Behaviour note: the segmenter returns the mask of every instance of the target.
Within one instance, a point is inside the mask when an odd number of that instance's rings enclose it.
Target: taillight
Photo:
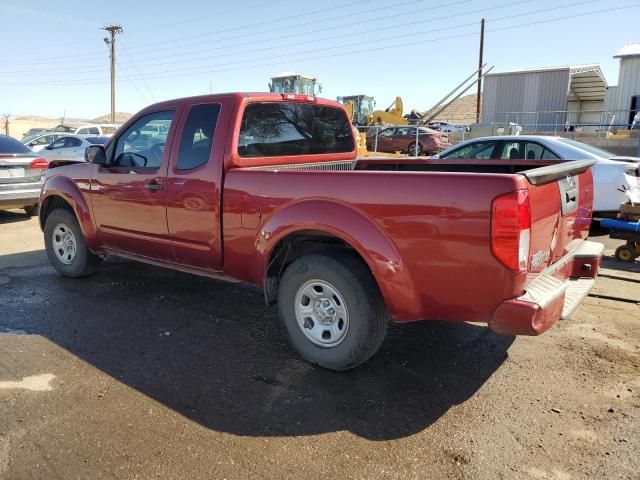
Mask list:
[[[46,159],[42,158],[35,158],[30,164],[29,168],[32,169],[47,169],[48,167],[48,162]]]
[[[527,270],[528,263],[531,222],[531,217],[528,190],[518,190],[507,194],[496,197],[492,202],[491,225],[491,249],[493,254],[499,261],[512,270],[517,271]]]

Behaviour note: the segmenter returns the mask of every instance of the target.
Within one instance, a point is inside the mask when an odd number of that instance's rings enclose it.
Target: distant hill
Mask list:
[[[455,124],[468,124],[475,123],[476,115],[476,94],[469,94],[458,99],[435,117],[432,121],[444,121]],[[429,116],[434,109],[429,109],[421,115]]]
[[[126,112],[116,112],[115,119],[115,123],[121,124],[127,121],[133,114]],[[111,114],[105,114],[105,115],[95,118],[89,121],[91,123],[111,123]]]
[[[13,119],[13,120],[18,121],[22,121],[41,122],[45,122],[56,121],[53,119],[36,115],[27,115],[25,116],[20,116]]]

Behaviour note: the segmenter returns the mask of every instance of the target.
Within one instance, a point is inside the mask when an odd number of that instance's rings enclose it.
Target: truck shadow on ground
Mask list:
[[[391,327],[381,351],[367,364],[351,372],[336,373],[314,367],[301,360],[289,346],[279,325],[275,308],[265,306],[260,292],[250,286],[229,284],[129,262],[111,260],[104,263],[99,274],[83,280],[62,279],[47,265],[9,270],[10,281],[0,293],[0,303],[7,304],[7,314],[0,321],[1,326],[43,335],[68,351],[125,384],[206,427],[238,435],[265,436],[299,436],[346,430],[371,440],[384,440],[405,437],[427,428],[452,407],[472,397],[507,358],[507,350],[515,338],[496,335],[484,327],[461,323],[429,322]]]
[[[23,211],[18,210],[12,211],[0,210],[0,225],[12,223],[30,221],[31,217],[26,215]]]

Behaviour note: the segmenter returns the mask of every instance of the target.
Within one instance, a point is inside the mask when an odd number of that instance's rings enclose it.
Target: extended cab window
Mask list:
[[[182,132],[177,163],[177,169],[182,170],[189,170],[202,166],[208,162],[211,153],[216,125],[221,108],[221,104],[203,104],[193,106],[190,110]]]
[[[168,134],[174,115],[174,111],[165,111],[148,114],[139,119],[118,137],[115,148],[111,165],[123,167],[146,168],[159,168],[161,164]]]
[[[343,111],[337,108],[305,103],[258,103],[250,104],[246,107],[241,127],[238,150],[240,157],[260,157],[336,153],[345,153],[352,152],[354,148],[353,135],[349,121]]]

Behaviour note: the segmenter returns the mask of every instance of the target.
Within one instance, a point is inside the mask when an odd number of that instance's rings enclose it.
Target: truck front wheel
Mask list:
[[[299,258],[288,267],[281,278],[278,294],[278,305],[280,318],[294,348],[309,362],[333,370],[347,370],[355,367],[369,359],[379,348],[384,338],[388,322],[388,316],[378,288],[366,265],[353,256],[341,253],[333,256],[314,254]]]
[[[94,272],[101,259],[88,250],[82,231],[74,214],[67,209],[56,209],[48,215],[44,230],[45,247],[48,258],[53,267],[63,276],[75,278],[89,275]]]

